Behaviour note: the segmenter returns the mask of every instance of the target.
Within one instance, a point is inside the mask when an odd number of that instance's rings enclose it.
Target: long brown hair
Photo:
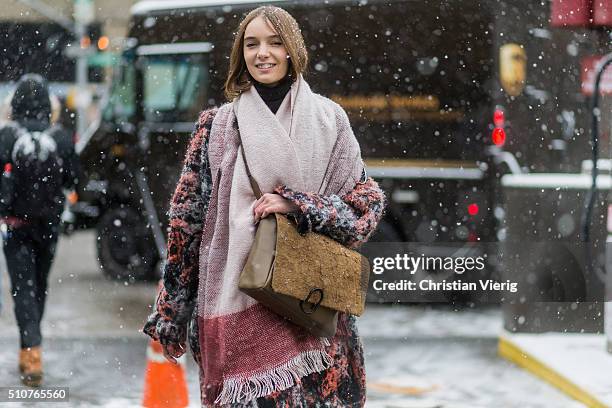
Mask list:
[[[308,62],[308,55],[304,40],[296,20],[284,9],[274,6],[262,6],[250,11],[241,22],[235,37],[230,56],[230,61],[228,75],[225,84],[225,95],[230,102],[243,92],[249,89],[251,85],[250,79],[243,53],[245,31],[248,24],[256,18],[262,16],[269,22],[281,39],[285,48],[290,56],[289,73],[294,80],[301,74],[305,74]]]

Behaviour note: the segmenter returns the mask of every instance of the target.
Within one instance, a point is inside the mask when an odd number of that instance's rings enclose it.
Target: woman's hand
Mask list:
[[[176,344],[170,343],[168,344],[162,344],[163,354],[166,359],[170,362],[174,364],[178,364],[176,359],[182,356],[186,351],[186,345],[183,343]]]
[[[288,214],[286,213],[297,211],[298,209],[297,205],[277,194],[267,193],[257,200],[254,206],[254,217],[255,223],[259,222],[262,219],[273,213]]]

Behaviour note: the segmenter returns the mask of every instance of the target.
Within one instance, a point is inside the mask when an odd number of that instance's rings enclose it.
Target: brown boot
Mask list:
[[[19,359],[19,368],[21,375],[21,379],[23,384],[30,387],[37,387],[41,384],[43,375],[42,368],[42,357],[41,346],[21,349]]]

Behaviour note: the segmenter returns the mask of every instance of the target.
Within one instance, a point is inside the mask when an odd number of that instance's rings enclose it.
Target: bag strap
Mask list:
[[[261,198],[263,194],[262,193],[260,188],[258,184],[251,174],[245,152],[241,137],[239,127],[238,130],[239,147],[241,151],[246,170],[253,192],[257,199]],[[236,127],[238,125],[236,120]]]

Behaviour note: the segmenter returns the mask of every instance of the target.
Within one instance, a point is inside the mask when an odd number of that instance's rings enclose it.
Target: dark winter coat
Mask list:
[[[52,137],[57,146],[58,165],[61,173],[61,180],[41,180],[41,183],[53,183],[57,185],[52,196],[44,198],[46,211],[42,212],[23,211],[28,199],[31,195],[33,186],[28,183],[22,183],[16,178],[14,182],[14,205],[2,216],[25,220],[41,219],[46,222],[59,223],[65,200],[63,189],[72,189],[76,184],[79,164],[71,134],[60,125],[50,125],[51,107],[48,89],[44,80],[38,75],[27,74],[20,79],[11,102],[11,121],[0,128],[0,172],[6,164],[12,162],[11,154],[15,143],[23,129],[32,132],[45,132]]]

